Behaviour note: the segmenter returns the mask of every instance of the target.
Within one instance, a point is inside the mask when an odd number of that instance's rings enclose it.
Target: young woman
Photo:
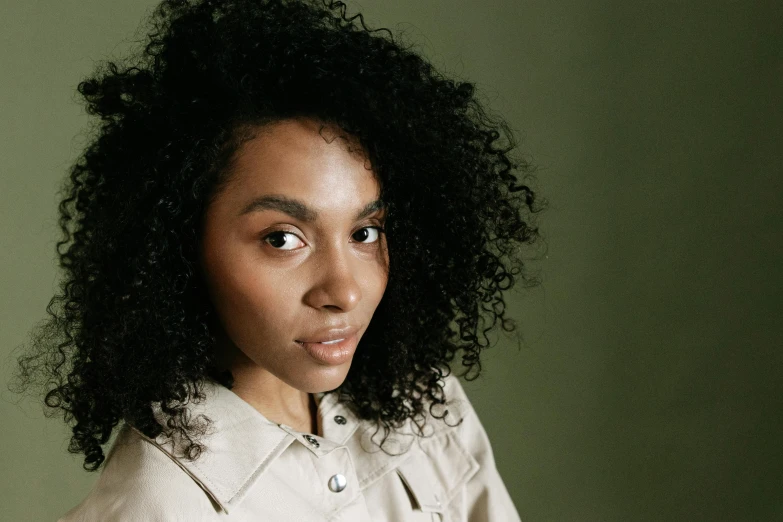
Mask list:
[[[523,269],[521,246],[538,238],[531,219],[539,207],[532,191],[513,171],[529,174],[527,164],[508,155],[515,145],[506,123],[489,117],[474,96],[474,85],[443,78],[423,57],[346,16],[342,2],[263,0],[166,0],[154,11],[148,45],[122,63],[110,62],[78,86],[91,114],[101,117],[93,139],[72,169],[59,210],[64,239],[57,246],[66,279],[47,309],[51,318],[36,331],[34,350],[19,361],[23,383],[45,382],[45,403],[74,427],[69,451],[84,454],[84,468],[102,471],[91,493],[61,521],[217,520],[332,521],[512,521],[520,518],[498,473],[488,438],[451,367],[457,360],[466,378],[476,377],[491,328],[515,329],[504,313],[503,293],[518,281],[536,283]],[[107,455],[101,450],[118,428]]]

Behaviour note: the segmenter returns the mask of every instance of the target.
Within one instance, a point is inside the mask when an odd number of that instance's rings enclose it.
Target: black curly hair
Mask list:
[[[120,421],[131,423],[149,436],[176,433],[190,442],[188,458],[197,458],[203,448],[196,439],[200,432],[186,414],[186,402],[203,398],[201,386],[207,377],[232,388],[232,375],[215,370],[213,309],[198,273],[197,248],[205,209],[225,179],[231,157],[246,137],[241,129],[301,116],[337,125],[347,135],[357,138],[370,158],[381,185],[381,198],[387,208],[386,232],[390,257],[388,286],[338,393],[359,416],[388,431],[409,419],[423,419],[427,405],[444,404],[442,380],[459,352],[466,379],[478,377],[481,353],[490,343],[486,333],[498,326],[509,333],[517,327],[505,314],[504,292],[520,281],[530,286],[540,283],[529,271],[522,247],[541,237],[532,218],[545,206],[530,187],[534,169],[528,161],[510,156],[517,145],[507,123],[482,108],[472,83],[448,79],[386,29],[369,30],[360,14],[346,19],[345,3],[325,0],[164,0],[150,16],[148,42],[121,61],[105,61],[77,87],[91,114],[101,118],[87,147],[71,168],[59,207],[59,224],[64,236],[56,245],[65,280],[47,307],[48,316],[31,331],[31,349],[20,357],[16,375],[22,391],[34,382],[43,387],[47,415],[61,412],[73,431],[68,451],[85,454],[83,468],[94,472],[105,459],[102,448]],[[157,402],[168,417],[165,428],[154,419],[152,404]]]

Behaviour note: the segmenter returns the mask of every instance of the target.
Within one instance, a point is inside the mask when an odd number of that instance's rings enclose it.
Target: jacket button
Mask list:
[[[319,442],[313,437],[308,434],[306,434],[302,437],[306,440],[312,445],[317,448],[320,446]]]
[[[335,474],[329,479],[328,484],[329,489],[334,492],[339,492],[346,488],[347,482],[346,478],[341,474]]]
[[[341,425],[345,425],[347,422],[346,418],[340,415],[336,415],[334,418],[334,420],[337,424]]]

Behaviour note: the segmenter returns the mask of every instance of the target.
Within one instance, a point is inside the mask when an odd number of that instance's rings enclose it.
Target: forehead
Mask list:
[[[265,193],[273,193],[294,195],[308,199],[329,200],[344,198],[351,194],[363,197],[377,194],[379,187],[376,177],[366,156],[357,141],[347,136],[337,128],[309,119],[302,118],[282,121],[251,129],[248,139],[238,148],[231,161],[228,189],[236,195],[256,196]]]

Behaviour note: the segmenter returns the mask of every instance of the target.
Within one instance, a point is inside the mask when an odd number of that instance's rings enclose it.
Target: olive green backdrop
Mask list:
[[[514,295],[511,310],[525,336],[523,346],[503,337],[489,352],[484,379],[466,386],[493,442],[498,467],[525,521],[783,520],[781,303],[783,158],[783,3],[743,1],[639,2],[616,0],[568,1],[365,0],[349,3],[349,13],[362,12],[369,24],[404,31],[444,71],[476,82],[490,108],[505,115],[521,140],[521,150],[538,166],[539,188],[551,203],[540,222],[549,248],[533,266],[541,271],[543,286]],[[0,420],[1,520],[52,520],[82,499],[98,475],[82,472],[79,459],[66,453],[68,433],[62,421],[45,419],[38,404],[16,400],[4,387],[12,366],[11,350],[23,342],[56,288],[55,244],[56,188],[83,145],[87,119],[74,94],[77,83],[101,59],[126,49],[152,0],[6,0],[0,4],[0,232],[1,379]]]

